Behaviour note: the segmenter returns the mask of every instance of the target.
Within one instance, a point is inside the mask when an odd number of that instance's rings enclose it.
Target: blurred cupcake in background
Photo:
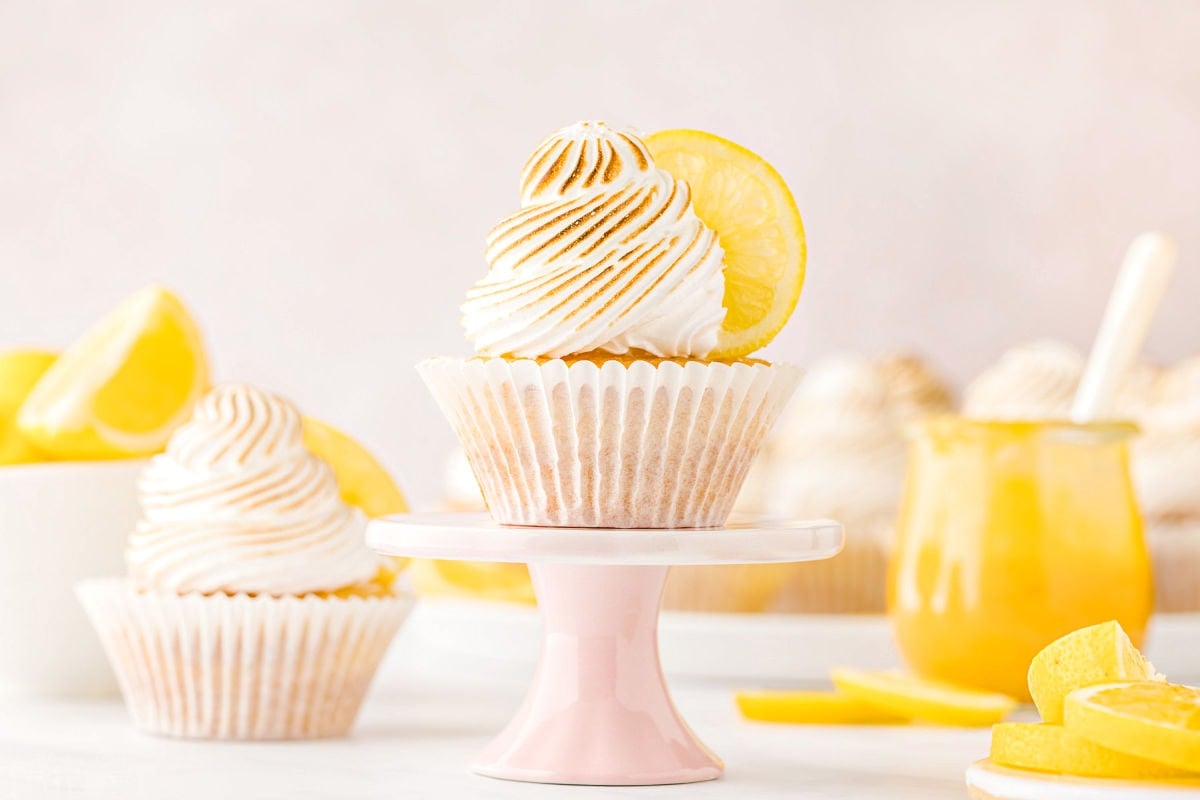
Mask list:
[[[793,565],[770,607],[778,611],[824,613],[862,613],[883,611],[887,552],[903,480],[906,451],[900,416],[881,363],[863,358],[844,356],[822,360],[805,376],[783,418],[774,442],[771,485],[765,508],[769,513],[806,518],[832,518],[844,524],[846,545],[839,557],[825,562]]]
[[[949,386],[939,374],[923,359],[910,353],[901,353],[882,357],[877,364],[888,389],[893,410],[902,423],[936,414],[947,413],[953,409],[953,395]]]
[[[1154,563],[1157,610],[1168,612],[1200,612],[1200,377],[1199,360],[1190,359],[1165,372],[1162,383],[1162,398],[1139,416],[1143,434],[1133,443],[1131,464],[1133,477],[1144,517],[1148,542]]]
[[[527,567],[523,564],[450,561],[423,559],[414,559],[407,573],[414,589],[419,595],[433,597],[463,597],[489,601],[532,604],[536,601]],[[443,510],[453,512],[485,512],[487,507],[474,473],[463,449],[457,446],[446,458],[443,473],[443,493],[440,505]]]
[[[1080,351],[1067,344],[1051,340],[1039,340],[1014,347],[1003,354],[997,363],[987,369],[968,385],[964,395],[963,414],[970,417],[1004,420],[1031,419],[1066,419],[1069,415],[1070,407],[1083,372],[1084,358]]]
[[[180,737],[256,740],[337,736],[348,732],[384,653],[411,608],[411,599],[394,588],[396,562],[368,551],[364,539],[366,513],[342,499],[347,495],[364,497],[387,513],[404,509],[401,494],[362,447],[325,425],[316,437],[342,465],[335,469],[305,444],[304,423],[297,409],[283,398],[245,386],[218,386],[200,401],[191,420],[172,434],[165,453],[152,459],[139,484],[142,518],[130,535],[127,551],[129,579],[96,579],[83,582],[78,593],[103,643],[136,724],[149,733]],[[361,485],[339,483],[339,475],[363,477]],[[369,491],[371,485],[387,485],[389,498]]]

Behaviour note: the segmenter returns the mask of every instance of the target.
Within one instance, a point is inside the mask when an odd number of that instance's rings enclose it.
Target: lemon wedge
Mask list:
[[[18,415],[18,429],[38,449],[60,459],[102,459],[146,455],[161,451],[174,429],[187,420],[196,401],[208,388],[208,366],[199,330],[181,302],[167,290],[154,285],[133,295],[74,344],[45,372],[23,404]]]
[[[657,132],[644,139],[657,166],[689,184],[695,214],[716,233],[725,255],[725,319],[712,360],[740,358],[764,346],[774,338],[795,309],[805,278],[806,240],[802,221],[787,184],[769,163],[740,145],[706,132],[680,129]]]
[[[1078,689],[1066,697],[1064,721],[1067,728],[1094,743],[1112,750],[1190,772],[1200,772],[1200,689],[1154,681],[1104,684]]]
[[[449,561],[417,559],[412,562],[409,573],[414,589],[421,595],[470,597],[483,600],[515,603],[534,604],[536,600],[527,568],[523,564]]]
[[[328,424],[306,416],[303,421],[305,446],[311,452],[328,463],[338,482],[342,500],[348,504],[360,508],[367,517],[376,518],[394,514],[406,513],[409,509],[405,496],[387,471],[365,447],[352,437]]]
[[[999,722],[1015,708],[1016,701],[1005,695],[961,688],[947,683],[922,679],[899,672],[868,672],[845,669],[834,669],[831,674],[835,687],[845,695],[901,717],[940,724],[964,727],[983,727]]]
[[[993,763],[1008,767],[1084,777],[1138,780],[1180,777],[1186,777],[1194,774],[1148,760],[1124,754],[1098,745],[1060,725],[1023,723],[1001,723],[993,727],[990,758]]]
[[[1028,673],[1028,685],[1031,696],[1044,722],[1062,724],[1064,699],[1073,690],[1101,683],[1151,680],[1155,678],[1154,668],[1136,648],[1118,622],[1110,621],[1077,630],[1060,638],[1044,648],[1032,660]]]
[[[798,691],[740,691],[735,693],[735,701],[742,715],[748,719],[765,722],[842,725],[865,724],[899,724],[908,722],[907,718],[883,710],[877,706],[838,692]]]
[[[44,460],[43,456],[27,441],[17,428],[16,420],[20,407],[37,382],[56,359],[56,353],[37,350],[17,350],[0,354],[0,465],[18,464]]]

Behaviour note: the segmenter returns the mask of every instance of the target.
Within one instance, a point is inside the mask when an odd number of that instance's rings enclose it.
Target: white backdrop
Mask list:
[[[421,503],[435,498],[443,454],[453,441],[411,368],[425,354],[467,352],[457,326],[457,302],[483,268],[483,238],[489,226],[517,204],[517,171],[542,136],[579,118],[600,118],[649,130],[681,126],[711,129],[766,155],[790,181],[809,231],[809,279],[795,319],[766,355],[803,362],[830,350],[918,348],[961,382],[1015,340],[1051,334],[1083,344],[1090,336],[1124,247],[1136,232],[1156,226],[1180,238],[1185,260],[1148,345],[1155,358],[1172,358],[1200,348],[1200,57],[1200,4],[1185,1],[1025,0],[1018,2],[620,2],[286,2],[114,0],[103,2],[0,2],[0,344],[64,344],[122,297],[150,281],[168,283],[184,297],[205,327],[218,377],[270,386],[370,442]]]

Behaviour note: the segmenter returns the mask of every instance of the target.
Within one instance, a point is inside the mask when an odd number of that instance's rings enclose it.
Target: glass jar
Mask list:
[[[1128,423],[1002,422],[940,416],[917,424],[913,430],[906,484],[888,582],[888,608],[900,652],[918,675],[1028,699],[1026,675],[1032,657],[1053,639],[1084,626],[1116,618],[1137,645],[1142,641],[1153,600],[1151,568],[1129,470],[1127,442],[1137,429]]]

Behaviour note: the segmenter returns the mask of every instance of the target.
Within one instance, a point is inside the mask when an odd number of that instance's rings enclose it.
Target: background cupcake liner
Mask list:
[[[179,737],[250,740],[313,738],[345,735],[352,725],[375,672],[390,643],[413,606],[411,596],[364,598],[283,597],[236,595],[177,595],[136,592],[125,579],[95,579],[82,582],[76,590],[100,637],[137,726],[150,733]]]
[[[657,528],[723,526],[751,462],[798,380],[799,370],[785,365],[704,363],[586,362],[493,359],[430,359],[418,369],[462,443],[493,517],[503,524],[572,527]]]
[[[747,613],[763,612],[775,597],[783,581],[791,574],[794,564],[748,564],[734,565],[676,566],[671,568],[664,592],[663,607],[672,610]]]
[[[789,572],[766,610],[773,612],[823,614],[876,614],[885,612],[887,557],[884,546],[876,536],[857,535],[850,525],[846,525],[847,536],[842,552],[832,559],[788,565]]]
[[[1156,601],[1155,606],[1157,611],[1171,613],[1189,613],[1200,612],[1200,516],[1179,520],[1147,520],[1147,542],[1153,562]]]

